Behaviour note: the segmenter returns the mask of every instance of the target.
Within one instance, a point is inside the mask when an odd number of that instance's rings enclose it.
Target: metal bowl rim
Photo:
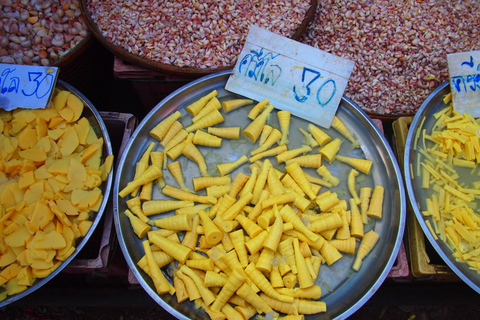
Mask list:
[[[412,177],[410,171],[410,164],[409,162],[411,150],[409,147],[412,143],[416,129],[423,114],[430,107],[430,103],[435,96],[449,85],[448,80],[439,86],[425,99],[412,121],[407,135],[405,152],[404,157],[404,167],[406,187],[410,204],[415,214],[416,218],[422,229],[424,234],[439,255],[452,271],[469,286],[478,293],[480,293],[480,286],[466,276],[442,249],[434,238],[425,222],[425,220],[417,205],[416,198],[411,181]]]
[[[366,122],[371,125],[380,138],[391,160],[396,180],[398,184],[400,205],[399,212],[398,230],[390,257],[375,282],[371,283],[361,299],[357,300],[353,306],[345,310],[335,319],[343,319],[353,314],[370,299],[387,277],[392,267],[399,252],[405,228],[406,214],[406,201],[405,190],[401,173],[400,168],[392,150],[384,134],[380,131],[378,127],[366,113],[354,101],[343,95],[342,100],[351,105],[356,112],[361,116],[361,120]],[[210,74],[195,80],[176,90],[159,102],[145,117],[136,128],[124,150],[130,150],[134,139],[142,129],[144,125],[161,107],[178,94],[198,84],[212,79],[230,74],[233,70],[227,70]],[[144,289],[145,289],[152,299],[159,304],[172,315],[179,319],[186,320],[191,319],[180,313],[169,304],[159,297],[157,293],[144,281],[142,276],[138,271],[132,259],[125,258],[131,271]],[[118,197],[113,196],[114,220],[117,235],[121,249],[124,255],[129,256],[128,249],[124,240],[118,216]],[[115,178],[113,194],[118,194],[120,182],[120,174],[117,174]],[[128,152],[124,152],[119,162],[119,170],[123,167]]]
[[[77,255],[85,245],[97,227],[102,217],[110,197],[110,194],[113,181],[113,169],[108,176],[105,182],[105,189],[103,192],[103,196],[102,203],[91,226],[84,237],[80,238],[75,251],[53,271],[45,278],[36,279],[34,285],[29,287],[24,291],[15,295],[7,297],[6,299],[0,302],[0,308],[15,302],[37,290],[47,283],[65,268]],[[111,143],[107,129],[100,114],[89,100],[80,92],[75,88],[62,80],[58,80],[57,83],[64,87],[75,94],[83,100],[84,104],[90,111],[95,118],[101,130],[104,140],[104,146],[107,150],[107,156],[113,154]]]

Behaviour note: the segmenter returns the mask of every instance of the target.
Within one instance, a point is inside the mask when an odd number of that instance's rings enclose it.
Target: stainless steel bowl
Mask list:
[[[414,148],[416,142],[415,139],[417,131],[425,129],[429,133],[435,122],[433,114],[449,106],[443,102],[443,97],[451,92],[449,82],[444,82],[430,94],[420,107],[418,111],[413,119],[408,132],[404,157],[404,167],[406,186],[410,203],[415,213],[417,219],[424,233],[436,251],[454,273],[473,289],[480,294],[480,276],[477,272],[470,269],[466,263],[457,262],[453,257],[451,249],[441,240],[435,240],[426,223],[426,218],[422,215],[421,210],[425,210],[426,206],[425,200],[429,195],[429,191],[422,188],[420,179],[415,179],[412,177],[411,166],[415,169],[418,159],[418,153]]]
[[[107,180],[102,183],[101,187],[103,198],[101,205],[97,213],[91,213],[90,220],[94,221],[84,237],[78,239],[76,245],[76,250],[57,268],[45,278],[35,280],[34,284],[26,290],[18,294],[11,296],[0,302],[0,308],[12,303],[24,297],[38,289],[48,282],[64,269],[76,256],[80,252],[94,232],[102,217],[110,197],[110,193],[113,180],[113,171],[108,175]],[[102,162],[103,163],[108,155],[112,155],[113,153],[111,144],[107,129],[99,113],[90,101],[81,93],[76,89],[63,81],[58,80],[56,88],[63,90],[67,90],[76,95],[84,104],[83,117],[87,118],[98,137],[103,137],[104,141],[103,147]]]
[[[328,312],[306,317],[310,319],[323,317],[328,318],[344,318],[352,314],[370,298],[383,282],[395,261],[401,244],[405,225],[405,193],[399,168],[393,153],[381,131],[358,106],[347,98],[343,99],[336,115],[354,132],[362,148],[352,149],[349,142],[342,143],[341,155],[363,156],[374,161],[371,174],[362,183],[373,185],[375,183],[385,186],[384,217],[378,221],[373,221],[367,226],[380,234],[380,240],[366,259],[358,274],[352,271],[353,256],[346,255],[330,267],[322,265],[317,282],[322,288],[322,300],[326,302]],[[224,89],[231,71],[225,71],[201,78],[179,89],[160,102],[140,123],[128,144],[120,161],[114,185],[114,194],[113,198],[115,225],[120,245],[129,267],[141,285],[156,302],[178,319],[209,319],[205,312],[197,309],[189,302],[178,304],[176,298],[167,294],[158,296],[151,280],[135,263],[144,255],[141,240],[134,233],[127,218],[123,213],[127,208],[124,199],[118,197],[118,193],[133,177],[136,163],[147,147],[153,141],[148,132],[160,121],[170,113],[177,110],[185,114],[185,107],[216,88],[220,101],[239,97]],[[213,152],[202,148],[209,169],[216,163],[230,161],[243,154],[248,154],[254,144],[233,142],[222,145],[222,150]],[[289,139],[289,146],[300,146],[302,138],[299,127],[306,128],[307,121],[292,116]],[[349,198],[346,183],[347,167],[339,163],[329,166],[331,171],[343,181],[337,188],[343,190],[344,198]],[[245,126],[248,107],[235,110],[236,114],[226,116],[225,126],[236,125]],[[181,164],[187,185],[191,187],[191,178],[199,175],[196,165]],[[176,185],[173,179],[164,171],[166,180]],[[154,199],[163,197],[158,190],[154,190]],[[328,133],[335,137],[340,135],[330,128]],[[279,123],[272,112],[271,124]],[[230,175],[235,178],[235,171]]]

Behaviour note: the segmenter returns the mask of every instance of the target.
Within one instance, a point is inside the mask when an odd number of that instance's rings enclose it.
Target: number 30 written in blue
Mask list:
[[[302,77],[302,83],[308,82],[305,87],[306,93],[301,97],[297,92],[296,86],[293,87],[293,94],[296,100],[302,103],[306,101],[310,97],[311,91],[310,87],[315,81],[321,77],[321,73],[319,71],[308,68],[303,68]],[[319,104],[323,107],[327,105],[332,99],[336,93],[336,84],[334,80],[330,79],[320,85],[317,91],[316,95],[316,99]],[[330,95],[326,101],[322,101],[321,94],[322,90],[328,90],[330,87]],[[308,81],[307,78],[312,78]]]
[[[49,93],[51,88],[52,88],[53,82],[53,75],[51,74],[45,74],[41,72],[28,72],[29,81],[31,82],[35,82],[35,87],[34,87],[32,92],[30,93],[25,92],[25,90],[21,90],[25,97],[26,96],[30,96],[35,95],[38,99],[42,99],[45,95]]]

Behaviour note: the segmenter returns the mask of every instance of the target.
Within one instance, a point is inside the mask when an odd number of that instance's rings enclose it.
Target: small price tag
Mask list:
[[[52,67],[32,66],[5,64],[0,64],[0,107],[8,111],[18,108],[38,109],[46,107],[51,98],[58,75],[58,67]]]
[[[313,122],[325,128],[329,128],[340,102],[349,78],[354,66],[354,62],[328,53],[290,39],[251,25],[245,44],[233,71],[228,80],[225,89],[257,101],[266,99],[278,109],[286,110],[297,116]]]
[[[447,58],[449,70],[450,84],[453,101],[453,106],[456,111],[462,114],[467,113],[471,114],[474,118],[480,117],[480,51],[472,51],[468,52],[464,52],[451,54],[447,54]]]

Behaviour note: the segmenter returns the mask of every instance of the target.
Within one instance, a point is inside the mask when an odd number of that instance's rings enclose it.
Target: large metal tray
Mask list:
[[[352,272],[353,256],[346,255],[330,267],[322,266],[317,282],[322,288],[323,296],[321,300],[326,301],[328,312],[307,318],[312,319],[321,317],[330,318],[347,317],[360,308],[375,292],[387,276],[398,254],[402,239],[405,225],[405,193],[399,168],[393,153],[381,132],[368,116],[352,101],[344,97],[338,110],[337,115],[355,134],[362,148],[352,149],[348,141],[343,143],[339,154],[359,157],[363,155],[374,162],[371,173],[360,183],[368,185],[379,184],[385,186],[384,217],[380,220],[371,222],[368,226],[380,234],[380,240],[366,259],[358,273]],[[209,319],[205,312],[196,309],[192,303],[177,304],[176,298],[167,294],[160,296],[156,293],[151,280],[135,263],[144,255],[140,239],[134,234],[127,218],[123,213],[126,209],[125,199],[118,198],[118,193],[133,177],[136,163],[152,140],[148,133],[156,124],[173,111],[178,110],[186,115],[184,108],[192,102],[214,89],[218,91],[220,101],[239,97],[223,89],[231,72],[224,71],[198,79],[174,92],[158,104],[144,119],[139,125],[128,144],[119,164],[114,187],[113,201],[115,225],[121,249],[132,272],[142,286],[154,300],[178,319]],[[235,141],[223,145],[221,151],[213,151],[201,147],[209,169],[213,169],[216,163],[236,160],[241,154],[248,154],[256,145]],[[289,140],[289,148],[301,144],[302,135],[297,128],[301,127],[306,128],[307,121],[292,116]],[[343,182],[336,188],[345,199],[349,197],[346,184],[347,166],[340,163],[326,164]],[[250,108],[246,107],[235,110],[236,114],[228,114],[224,126],[237,125],[246,126],[247,120],[246,114]],[[180,160],[187,185],[191,187],[191,178],[199,176],[198,168],[194,163]],[[164,170],[166,182],[176,185],[173,179]],[[269,122],[275,125],[279,122],[273,112]],[[341,137],[332,128],[326,131],[334,137]],[[157,189],[152,198],[162,198]],[[249,174],[248,168],[237,168]],[[235,178],[235,171],[230,175]]]
[[[478,293],[480,293],[480,275],[475,271],[470,269],[466,263],[457,262],[453,257],[451,249],[441,240],[435,240],[426,223],[426,219],[421,212],[421,208],[426,208],[425,199],[429,196],[428,191],[422,188],[420,179],[415,179],[412,176],[411,167],[416,168],[418,159],[416,150],[414,150],[416,134],[418,130],[426,129],[427,134],[431,131],[435,121],[433,114],[449,106],[443,102],[443,97],[450,92],[449,82],[445,82],[430,94],[421,106],[413,119],[408,132],[406,143],[404,163],[404,169],[408,196],[416,217],[425,235],[436,251],[454,273]]]
[[[48,282],[71,263],[86,244],[96,229],[101,220],[108,203],[113,179],[113,169],[112,171],[100,187],[102,191],[103,199],[100,207],[97,213],[92,213],[90,217],[93,223],[85,236],[77,240],[76,249],[63,263],[45,278],[35,280],[34,284],[26,290],[18,294],[11,296],[0,302],[0,308],[5,306],[24,297],[33,292]],[[113,154],[111,143],[107,129],[103,120],[99,113],[90,101],[81,93],[75,88],[64,81],[58,80],[56,87],[62,90],[67,90],[74,94],[81,99],[85,106],[83,110],[82,117],[87,118],[96,134],[99,137],[103,137],[104,140],[102,158],[102,163],[104,162],[106,157]]]

